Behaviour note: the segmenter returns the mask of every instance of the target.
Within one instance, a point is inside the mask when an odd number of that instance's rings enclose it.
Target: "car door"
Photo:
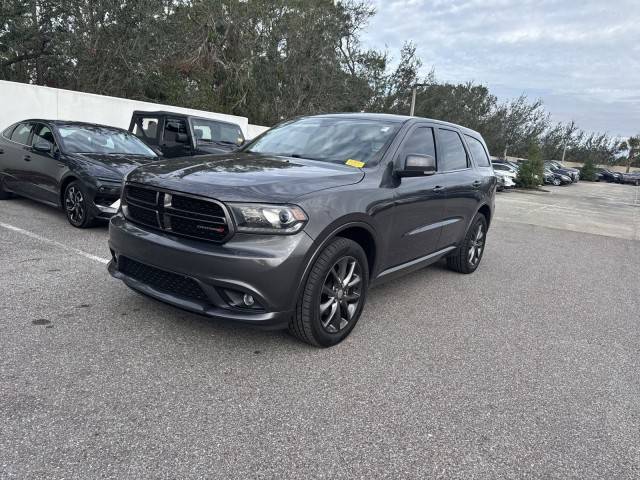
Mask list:
[[[187,156],[192,154],[189,132],[185,119],[178,118],[166,117],[164,124],[160,146],[164,156],[169,158],[176,157]]]
[[[440,177],[437,173],[429,176],[411,177],[402,178],[394,190],[393,228],[391,229],[390,248],[390,266],[396,266],[427,255],[436,251],[442,228],[442,222],[445,217],[445,199]],[[396,165],[400,165],[408,154],[430,155],[437,159],[433,125],[425,124],[418,124],[409,131],[400,146],[394,159]]]
[[[23,183],[26,169],[30,160],[30,148],[29,143],[33,124],[29,122],[21,122],[11,132],[10,136],[4,143],[2,158],[2,168],[4,185],[11,191],[21,194],[29,195],[25,184]]]
[[[130,124],[129,131],[144,142],[154,150],[159,150],[160,134],[160,117],[151,115],[134,115]]]
[[[51,126],[39,122],[34,124],[30,144],[31,148],[29,154],[30,159],[26,164],[23,175],[22,181],[30,196],[49,203],[57,204],[59,196],[59,180],[63,171],[65,164],[59,159],[59,155]],[[33,147],[37,144],[48,145],[48,152],[38,151]]]
[[[446,206],[446,222],[444,222],[438,248],[445,248],[456,244],[463,238],[467,227],[477,209],[483,183],[482,175],[475,169],[465,146],[460,132],[452,127],[438,127],[437,132],[437,144],[439,155],[438,169],[441,176],[441,185],[445,188]]]

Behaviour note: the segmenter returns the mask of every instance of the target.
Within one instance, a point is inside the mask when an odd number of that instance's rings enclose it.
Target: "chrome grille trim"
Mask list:
[[[123,188],[123,212],[126,218],[133,222],[178,236],[216,243],[225,243],[234,233],[233,222],[230,221],[230,214],[227,208],[222,202],[212,199],[191,194],[144,185],[128,183]],[[206,238],[206,236],[191,235],[175,229],[172,223],[172,218],[181,219],[183,227],[185,222],[197,222],[197,225],[216,227],[225,229],[226,233],[216,238]],[[176,208],[172,205],[174,197],[182,197],[212,204],[219,208],[223,214],[222,216],[200,213]],[[132,218],[128,209],[129,205],[136,208],[141,208],[156,214],[157,226],[136,218]],[[130,188],[147,190],[155,192],[155,205],[144,200],[130,195]]]

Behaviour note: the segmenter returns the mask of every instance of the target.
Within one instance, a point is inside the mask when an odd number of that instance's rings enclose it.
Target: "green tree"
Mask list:
[[[532,142],[529,147],[527,160],[521,164],[516,177],[516,184],[522,188],[537,188],[543,181],[543,173],[544,167],[539,145],[535,142]]]
[[[594,163],[590,155],[585,161],[581,169],[580,178],[587,181],[596,181],[596,171]]]

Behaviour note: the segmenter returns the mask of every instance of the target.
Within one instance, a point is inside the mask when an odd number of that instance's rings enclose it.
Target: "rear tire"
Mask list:
[[[67,185],[64,192],[63,201],[63,206],[68,220],[71,225],[77,228],[89,228],[95,224],[95,217],[91,210],[92,206],[85,188],[79,182],[74,180]]]
[[[369,279],[368,263],[366,255],[361,246],[350,239],[337,237],[328,244],[315,261],[298,299],[295,312],[289,324],[289,332],[302,341],[318,347],[329,347],[337,344],[347,337],[358,321],[365,303]]]
[[[473,273],[480,264],[486,244],[487,225],[487,221],[484,215],[478,213],[474,218],[463,241],[451,256],[447,257],[447,264],[449,268],[457,272],[467,274]]]

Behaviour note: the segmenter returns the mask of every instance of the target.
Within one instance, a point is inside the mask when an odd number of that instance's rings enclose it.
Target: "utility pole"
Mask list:
[[[425,83],[417,83],[419,84],[415,84],[412,88],[412,96],[410,110],[410,116],[414,116],[415,110],[415,104],[416,100],[417,90],[418,87],[422,87],[428,85]]]

